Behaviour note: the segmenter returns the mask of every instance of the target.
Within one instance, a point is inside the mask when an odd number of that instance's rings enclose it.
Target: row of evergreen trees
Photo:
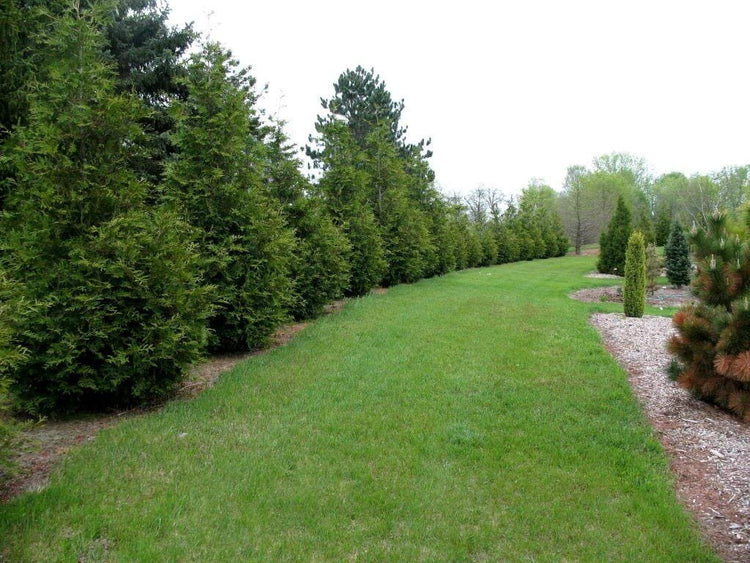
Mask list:
[[[0,335],[0,371],[10,378],[18,407],[33,413],[57,412],[145,401],[171,390],[202,353],[259,348],[286,318],[314,318],[333,298],[367,294],[374,286],[410,282],[462,268],[563,254],[568,247],[556,215],[524,201],[485,223],[471,221],[463,206],[442,196],[434,187],[428,142],[407,143],[400,117],[404,102],[394,102],[381,79],[360,67],[341,75],[306,150],[317,168],[316,182],[306,179],[280,125],[263,118],[252,76],[218,45],[208,44],[186,60],[183,56],[196,37],[190,28],[170,29],[155,0],[122,0],[118,3],[11,0],[3,5],[3,83],[15,89],[3,97],[0,241]]]

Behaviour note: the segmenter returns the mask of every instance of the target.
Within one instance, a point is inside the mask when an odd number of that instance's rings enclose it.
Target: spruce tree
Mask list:
[[[699,303],[680,308],[673,321],[678,333],[669,341],[670,351],[677,357],[679,372],[677,378],[679,384],[692,391],[699,397],[731,411],[746,421],[750,421],[750,303],[747,298],[750,293],[750,214],[746,215],[745,225],[740,228],[730,225],[725,215],[717,213],[709,219],[706,229],[696,229],[690,239],[697,265],[697,274],[692,286]]]
[[[631,232],[631,214],[622,196],[619,196],[616,209],[606,231],[602,233],[600,240],[600,256],[597,265],[599,272],[620,275],[624,275],[626,249]]]
[[[99,4],[87,9],[75,2],[38,41],[44,48],[37,71],[38,82],[29,93],[29,122],[12,133],[7,156],[16,172],[2,224],[2,266],[15,290],[1,296],[15,312],[10,320],[14,343],[29,352],[12,372],[13,390],[22,409],[37,413],[95,409],[150,399],[171,389],[202,351],[206,337],[205,321],[210,309],[208,289],[200,286],[200,270],[188,227],[169,212],[145,205],[148,188],[127,166],[132,153],[139,146],[142,132],[139,124],[145,113],[139,99],[115,93],[113,70],[102,55],[103,34],[112,6]]]
[[[254,79],[218,44],[208,44],[189,61],[187,82],[189,93],[187,100],[174,106],[177,128],[173,140],[179,151],[178,157],[166,167],[165,198],[198,231],[198,247],[205,261],[205,281],[217,289],[216,309],[210,320],[211,337],[210,349],[214,351],[241,351],[263,346],[273,331],[287,316],[293,295],[290,273],[294,247],[293,233],[285,226],[278,202],[268,195],[262,181],[265,152],[259,120],[255,110]]]
[[[626,317],[642,317],[644,312],[645,304],[646,266],[645,241],[642,233],[636,231],[630,236],[626,252],[625,271],[625,277],[623,294],[624,304],[624,312]]]
[[[691,272],[692,267],[689,254],[689,246],[681,226],[676,220],[672,225],[665,248],[665,256],[666,274],[671,284],[677,287],[690,284]]]

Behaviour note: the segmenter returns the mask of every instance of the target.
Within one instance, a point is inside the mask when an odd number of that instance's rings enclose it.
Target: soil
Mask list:
[[[678,288],[666,286],[661,286],[656,288],[654,292],[647,295],[647,304],[657,307],[678,307],[695,301],[688,287],[684,287]],[[622,303],[623,301],[621,286],[590,288],[575,291],[570,297],[577,300],[587,302],[613,302]]]
[[[95,415],[68,421],[42,421],[21,432],[18,448],[14,456],[15,471],[9,480],[0,483],[0,502],[5,502],[22,493],[45,489],[52,472],[71,449],[94,439],[99,430],[110,427],[126,419],[143,415],[158,409],[164,405],[158,405],[115,413]],[[272,336],[266,348],[246,353],[213,356],[192,369],[172,400],[190,400],[215,384],[223,372],[229,371],[240,362],[288,343],[302,330],[311,323],[299,322],[280,327]],[[324,315],[332,314],[341,310],[346,302],[344,298],[326,306]],[[385,288],[378,288],[372,293],[381,294],[387,292]]]

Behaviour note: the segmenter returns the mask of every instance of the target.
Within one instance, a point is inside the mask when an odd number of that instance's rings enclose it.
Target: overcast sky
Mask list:
[[[409,128],[410,141],[431,136],[434,155],[431,162],[443,191],[466,193],[481,185],[516,194],[535,176],[559,190],[569,164],[589,165],[595,156],[616,151],[644,156],[655,175],[676,170],[689,174],[710,172],[729,165],[750,163],[750,42],[750,1],[580,1],[392,1],[364,2],[342,0],[237,2],[228,0],[170,0],[173,23],[195,21],[197,28],[228,48],[269,90],[261,102],[268,112],[287,121],[286,133],[299,145],[304,145],[321,110],[319,98],[332,96],[334,80],[347,68],[374,67],[395,99],[404,99],[406,107],[401,119]]]

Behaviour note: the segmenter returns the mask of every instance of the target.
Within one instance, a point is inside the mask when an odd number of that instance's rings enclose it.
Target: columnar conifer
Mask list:
[[[624,296],[624,312],[627,317],[642,317],[644,311],[645,305],[646,266],[645,241],[642,233],[636,231],[629,238],[626,254],[625,267]]]
[[[692,265],[690,260],[688,243],[686,239],[681,225],[675,221],[672,225],[665,249],[665,256],[666,274],[670,282],[677,287],[681,287],[690,283]]]

